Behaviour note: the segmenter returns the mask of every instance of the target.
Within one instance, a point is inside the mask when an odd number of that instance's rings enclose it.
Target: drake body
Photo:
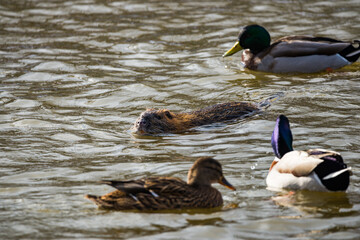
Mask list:
[[[219,162],[212,158],[204,157],[197,160],[189,171],[187,183],[178,178],[166,177],[152,177],[138,180],[122,181],[104,181],[102,182],[118,189],[110,193],[102,196],[86,195],[86,198],[94,202],[100,207],[105,209],[122,210],[162,210],[188,208],[208,208],[219,207],[224,203],[220,192],[211,186],[211,184],[217,182],[235,191],[235,189],[224,177],[222,173],[222,168]]]
[[[284,115],[280,115],[277,121],[272,137],[272,146],[276,157],[271,166],[266,181],[268,188],[275,190],[287,189],[294,190],[328,191],[345,191],[349,184],[349,180],[352,169],[347,167],[339,153],[330,150],[318,149],[313,149],[306,151],[294,151],[292,147],[292,136],[288,119]]]
[[[248,25],[240,33],[238,42],[228,51],[223,56],[229,56],[243,49],[242,58],[242,62],[245,67],[249,69],[266,72],[283,73],[310,73],[341,68],[354,62],[360,57],[360,46],[356,47],[352,46],[355,43],[359,44],[359,41],[348,42],[340,41],[335,39],[323,37],[301,36],[289,36],[281,38],[270,45],[271,39],[269,34],[266,29],[258,25]]]

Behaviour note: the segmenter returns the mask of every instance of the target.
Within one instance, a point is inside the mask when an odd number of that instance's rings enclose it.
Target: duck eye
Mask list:
[[[164,114],[170,119],[172,119],[173,118],[170,112],[169,111],[165,111]]]

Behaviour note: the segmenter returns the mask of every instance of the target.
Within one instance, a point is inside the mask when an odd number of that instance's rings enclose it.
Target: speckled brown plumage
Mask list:
[[[94,202],[101,208],[119,210],[159,210],[189,208],[211,208],[221,206],[223,202],[221,194],[218,190],[212,187],[211,184],[217,182],[235,191],[235,189],[224,177],[222,173],[222,168],[219,162],[212,158],[208,157],[204,157],[197,160],[189,171],[187,183],[180,179],[171,177],[152,177],[138,180],[122,181],[104,181],[102,182],[112,186],[118,189],[103,196],[85,195],[86,198]]]

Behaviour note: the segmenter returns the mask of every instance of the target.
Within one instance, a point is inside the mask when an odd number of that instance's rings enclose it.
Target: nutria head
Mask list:
[[[166,109],[157,110],[153,109],[147,109],[146,111],[142,113],[136,121],[134,125],[134,129],[137,134],[156,134],[170,132],[174,132],[178,131],[178,127],[176,125],[176,114],[172,113]]]

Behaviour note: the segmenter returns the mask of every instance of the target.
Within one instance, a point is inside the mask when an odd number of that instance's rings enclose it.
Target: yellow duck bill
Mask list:
[[[236,42],[232,48],[225,53],[224,52],[223,57],[227,57],[232,55],[242,50],[243,48],[241,47],[239,42]]]

